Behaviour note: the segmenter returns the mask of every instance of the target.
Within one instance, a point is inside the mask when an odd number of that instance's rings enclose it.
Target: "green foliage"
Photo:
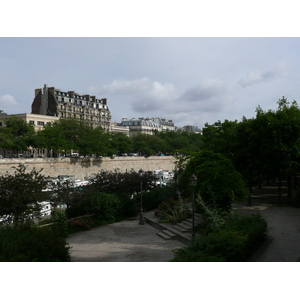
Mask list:
[[[68,228],[69,234],[84,230],[88,230],[92,228],[107,224],[107,222],[99,220],[97,217],[98,216],[91,215],[90,216],[86,216],[78,218],[68,221]]]
[[[203,129],[203,142],[205,150],[210,150],[216,153],[220,153],[226,157],[231,159],[232,155],[235,151],[237,142],[236,135],[236,130],[238,123],[237,121],[230,121],[226,120],[222,123],[221,121],[215,122],[212,126],[207,123]]]
[[[158,187],[145,192],[145,190],[142,195],[143,199],[143,209],[146,211],[150,210],[157,209],[160,204],[164,201],[166,201],[171,198],[175,198],[176,194],[173,186],[169,186],[165,187],[161,187],[163,188]],[[134,199],[135,203],[140,203],[141,197],[140,193],[136,195],[135,194]]]
[[[5,262],[65,262],[70,261],[69,247],[65,240],[54,233],[49,227],[45,228],[39,228],[31,224],[25,223],[18,226],[0,226],[0,261]]]
[[[201,134],[194,133],[182,132],[167,131],[165,132],[156,132],[155,135],[161,139],[161,151],[166,154],[173,154],[174,152],[178,152],[179,148],[182,151],[191,151],[195,152],[201,150],[203,146],[203,139]]]
[[[207,236],[203,237],[197,238],[192,245],[179,249],[174,252],[174,258],[170,261],[177,262],[181,261],[192,262],[208,262],[215,261],[240,262],[245,261],[262,242],[267,232],[267,222],[258,214],[247,216],[239,216],[237,213],[227,218],[225,223],[223,225],[212,230]]]
[[[139,193],[141,190],[141,183],[143,190],[150,190],[155,187],[156,179],[155,175],[152,174],[152,172],[144,172],[142,176],[137,172],[132,170],[121,173],[123,172],[115,171],[116,172],[110,171],[102,171],[96,174],[94,181],[93,179],[93,184],[90,188],[95,190],[98,192],[113,193],[118,195],[120,194],[125,195],[123,194],[133,195]]]
[[[52,216],[54,223],[53,227],[52,227],[54,232],[59,236],[62,237],[67,237],[68,235],[68,227],[67,216],[65,210],[57,208],[54,211]]]
[[[6,128],[3,128],[2,131],[6,136],[2,142],[2,147],[8,147],[7,149],[13,150],[16,152],[23,150],[28,150],[29,146],[34,146],[34,139],[35,135],[34,126],[28,123],[24,120],[15,116],[13,116],[6,119],[5,122]]]
[[[46,181],[44,176],[40,174],[42,172],[34,169],[27,171],[27,166],[19,163],[19,167],[14,167],[15,170],[13,174],[6,173],[5,175],[0,176],[0,218],[4,218],[9,222],[13,221],[16,222],[22,222],[28,219],[40,217],[41,206],[41,202],[47,200],[47,195],[42,191],[46,186]]]
[[[121,204],[121,214],[122,218],[127,218],[134,217],[136,216],[138,212],[137,207],[137,203],[135,199],[128,194],[126,193],[122,194],[118,194]]]
[[[158,209],[157,213],[159,217],[160,222],[165,223],[177,223],[185,220],[189,218],[190,216],[189,205],[186,199],[182,199],[180,196],[179,199],[175,200],[176,199],[170,199],[161,203],[158,207]]]
[[[288,178],[292,175],[297,174],[299,168],[300,148],[300,110],[296,100],[290,104],[284,96],[277,103],[279,107],[275,110],[264,111],[259,105],[256,110],[256,117],[249,119],[243,117],[241,122],[230,122],[226,120],[223,123],[219,121],[212,125],[205,124],[203,131],[204,148],[223,155],[232,161],[236,170],[242,174],[247,183],[250,191],[254,181],[261,178],[267,179],[286,176]],[[291,196],[290,189],[289,196]]]
[[[121,220],[122,210],[122,205],[120,200],[117,195],[113,194],[109,194],[101,192],[101,193],[90,194],[89,197],[84,199],[84,201],[79,202],[71,204],[69,208],[67,209],[67,213],[68,217],[75,217],[88,214],[96,214],[99,221],[103,221],[109,223],[115,222]]]
[[[86,209],[88,213],[93,214],[97,214],[99,220],[101,220],[105,221],[109,223],[115,222],[120,220],[121,204],[120,200],[117,196],[113,194],[100,193],[98,194],[94,194],[89,200],[86,204]]]
[[[267,222],[258,214],[253,214],[250,216],[244,216],[242,217],[236,214],[234,214],[229,216],[225,224],[225,229],[228,230],[237,231],[247,236],[247,246],[246,244],[247,249],[252,250],[259,245],[262,240],[263,240],[267,233]]]
[[[199,211],[201,211],[203,219],[204,227],[210,231],[213,229],[219,228],[221,226],[225,224],[226,217],[228,217],[228,216],[232,211],[221,210],[216,206],[214,202],[212,203],[205,203],[202,199],[200,195],[198,195],[195,200],[196,204],[196,208],[197,206],[199,207]]]
[[[61,119],[55,122],[47,124],[43,129],[38,132],[36,137],[35,146],[41,148],[45,148],[56,153],[60,152],[69,153],[72,151],[78,151],[82,155],[91,154],[111,156],[113,153],[110,141],[110,137],[101,127],[93,128],[86,122],[70,118],[68,119]]]
[[[133,151],[133,140],[129,137],[126,135],[122,133],[110,133],[111,140],[111,144],[115,154],[128,153],[134,152]]]
[[[195,189],[196,194],[200,193],[201,197],[206,204],[214,204],[218,209],[225,210],[230,210],[234,201],[239,201],[244,200],[246,193],[245,184],[241,174],[236,171],[231,161],[220,154],[205,150],[204,150],[199,152],[192,154],[190,159],[186,165],[185,169],[180,176],[179,181],[178,188],[183,192],[185,196],[189,195],[187,187],[189,187],[189,177],[194,173],[198,179]]]

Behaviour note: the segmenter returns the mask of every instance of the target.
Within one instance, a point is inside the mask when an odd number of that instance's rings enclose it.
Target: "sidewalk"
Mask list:
[[[253,261],[258,262],[297,262],[300,257],[300,208],[285,206],[279,206],[275,203],[271,203],[268,201],[257,203],[259,202],[254,201],[251,206],[242,205],[237,203],[236,207],[240,212],[242,214],[248,214],[259,213],[268,223],[268,236],[272,238],[270,242],[260,255]]]
[[[73,234],[68,237],[67,241],[71,247],[71,253],[72,261],[99,262],[167,262],[173,258],[172,250],[186,246],[186,243],[171,239],[165,240],[157,235],[160,230],[146,223],[143,225],[139,225],[139,217],[125,220],[86,231]],[[267,197],[253,198],[252,206],[247,206],[246,203],[239,203],[234,206],[239,210],[241,214],[247,214],[260,213],[268,223],[269,232],[268,233],[269,238],[264,246],[258,254],[254,256],[252,261],[257,262],[297,262],[300,257],[300,208],[296,208],[287,206],[278,206],[276,198]],[[145,217],[153,217],[153,211],[144,213]]]
[[[67,242],[71,247],[71,262],[166,262],[174,258],[172,250],[186,246],[177,240],[164,240],[156,234],[158,230],[146,223],[143,225],[139,225],[139,217],[134,218],[103,226],[86,231],[80,232],[71,235],[67,238]]]

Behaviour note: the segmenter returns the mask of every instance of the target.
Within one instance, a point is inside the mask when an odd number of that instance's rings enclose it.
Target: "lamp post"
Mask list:
[[[143,210],[143,206],[142,191],[142,180],[143,170],[141,169],[140,168],[139,172],[141,179],[141,209],[140,214],[139,225],[144,225],[144,221]]]
[[[192,199],[192,243],[194,242],[195,238],[194,221],[194,191],[195,187],[197,184],[197,177],[193,174],[189,179],[190,183],[190,187],[191,186],[193,190]]]

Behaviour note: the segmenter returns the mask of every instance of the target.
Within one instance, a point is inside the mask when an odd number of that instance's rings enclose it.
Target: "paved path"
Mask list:
[[[71,247],[71,257],[73,262],[166,262],[174,257],[172,250],[186,246],[182,243],[175,240],[165,240],[155,234],[159,231],[148,224],[142,225],[138,225],[138,217],[131,220],[126,220],[92,229],[87,231],[79,232],[71,235],[66,239]]]
[[[244,214],[260,213],[264,219],[268,222],[269,233],[267,234],[273,239],[267,247],[258,257],[255,261],[258,262],[296,262],[300,257],[300,208],[278,206],[273,204],[264,203],[250,207],[240,205],[239,210]]]
[[[164,240],[156,234],[159,230],[147,224],[143,225],[138,225],[138,218],[127,220],[86,231],[73,234],[68,237],[67,241],[72,248],[71,253],[72,261],[101,262],[166,262],[173,258],[172,250],[187,245],[175,240]],[[278,206],[276,198],[266,196],[259,199],[254,197],[251,207],[241,203],[236,206],[242,214],[260,213],[268,222],[269,234],[273,239],[264,251],[257,257],[256,262],[295,262],[299,260],[300,256],[300,208]]]

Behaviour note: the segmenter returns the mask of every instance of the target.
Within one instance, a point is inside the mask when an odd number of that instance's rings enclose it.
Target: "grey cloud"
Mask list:
[[[153,111],[161,109],[163,107],[168,107],[171,101],[172,101],[178,97],[176,90],[173,84],[168,83],[152,82],[148,77],[144,77],[140,79],[130,80],[114,80],[110,85],[106,85],[102,88],[102,92],[123,96],[131,96],[131,104],[134,111],[139,112]]]
[[[262,71],[257,71],[255,72],[253,71],[248,74],[246,78],[242,78],[238,83],[243,87],[249,86],[258,83],[269,82],[276,79],[280,78],[284,78],[288,76],[287,66],[286,63],[281,63],[276,66],[273,70],[261,72]]]
[[[220,95],[225,93],[226,91],[226,87],[225,83],[221,80],[215,79],[211,80],[206,80],[202,82],[198,85],[190,88],[185,91],[181,97],[182,101],[196,102],[201,101],[207,101],[212,98]]]

